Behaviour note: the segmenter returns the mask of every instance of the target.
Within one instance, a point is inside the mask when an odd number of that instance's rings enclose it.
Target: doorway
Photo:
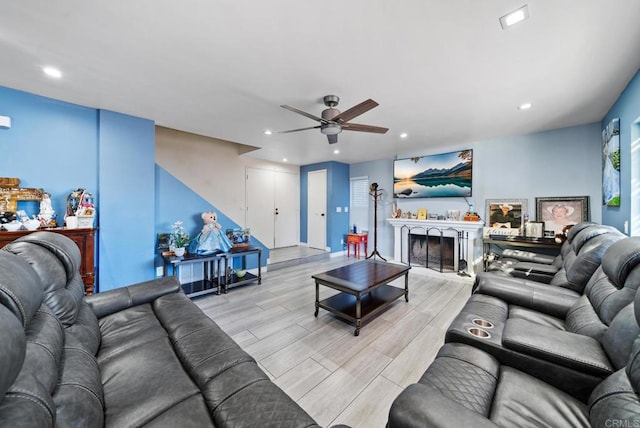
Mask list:
[[[252,235],[270,249],[297,245],[299,241],[299,175],[293,173],[256,168],[247,168],[246,181],[246,223]]]
[[[307,193],[308,197],[307,208],[307,239],[309,247],[326,250],[326,212],[327,190],[327,169],[312,171],[308,173]]]

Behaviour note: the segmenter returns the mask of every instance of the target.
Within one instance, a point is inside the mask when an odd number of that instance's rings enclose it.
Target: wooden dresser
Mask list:
[[[46,229],[40,229],[37,231],[49,231],[62,234],[70,238],[78,245],[81,255],[81,260],[80,273],[85,286],[85,294],[89,295],[94,293],[95,277],[95,264],[94,260],[95,244],[95,236],[98,229],[90,228],[67,229],[65,228],[48,228]],[[36,231],[21,230],[13,232],[5,231],[0,231],[0,248],[20,237]]]

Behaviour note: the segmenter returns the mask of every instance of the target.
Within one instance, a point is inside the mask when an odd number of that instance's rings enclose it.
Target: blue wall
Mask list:
[[[204,224],[201,216],[202,212],[213,211],[218,214],[218,221],[221,225],[222,232],[229,228],[236,228],[241,227],[232,221],[220,210],[209,203],[160,166],[156,165],[155,170],[155,233],[170,233],[171,225],[178,220],[182,221],[186,232],[193,238],[200,232]],[[269,249],[252,236],[250,244],[262,247],[262,264],[266,266],[266,261],[269,256]],[[256,257],[247,257],[247,269],[257,268]],[[156,266],[161,266],[162,262],[159,256],[156,260]],[[235,258],[236,268],[241,262],[240,258]]]
[[[103,110],[99,110],[99,196],[100,226],[99,236],[100,280],[100,290],[104,291],[151,279],[154,277],[153,265],[155,255],[154,246],[154,188],[155,126],[152,121]]]
[[[327,170],[327,211],[326,215],[327,235],[326,239],[327,245],[331,248],[331,252],[342,251],[344,248],[342,240],[349,229],[349,213],[343,210],[340,213],[336,212],[336,207],[348,207],[350,203],[349,168],[348,164],[341,163],[332,161],[302,166],[300,169],[300,242],[308,242],[307,235],[307,212],[308,201],[307,190],[308,180],[307,174],[310,172],[325,169]]]
[[[84,107],[7,88],[0,87],[0,115],[12,117],[12,129],[0,130],[0,176],[21,178],[21,187],[42,188],[52,194],[52,206],[58,215],[58,223],[62,226],[67,194],[78,188],[85,188],[93,194],[97,209],[98,245],[96,260],[98,281],[96,287],[102,291],[153,277],[154,237],[154,156],[155,130],[153,121]],[[40,204],[24,203],[19,208],[26,209],[29,214],[38,214]]]
[[[620,207],[612,207],[602,206],[602,215],[603,223],[614,226],[620,230],[624,230],[624,223],[631,220],[631,199],[633,190],[631,186],[631,134],[630,129],[632,125],[640,116],[640,72],[638,72],[630,82],[600,124],[602,129],[614,118],[620,118],[621,182],[621,200]],[[635,168],[640,168],[640,165],[635,165]]]
[[[59,225],[63,224],[66,207],[66,197],[72,191],[78,188],[84,188],[90,191],[97,201],[98,193],[97,170],[98,166],[97,143],[97,110],[30,94],[6,88],[0,86],[0,115],[12,118],[12,129],[0,129],[0,176],[20,178],[20,187],[42,188],[51,194],[52,205],[58,216]],[[39,213],[39,204],[35,202],[24,202],[19,204],[18,209],[25,209],[30,216]]]

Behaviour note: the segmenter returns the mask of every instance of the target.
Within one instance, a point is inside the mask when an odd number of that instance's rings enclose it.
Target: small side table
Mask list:
[[[368,234],[364,233],[347,233],[347,256],[350,257],[350,246],[354,244],[354,253],[356,258],[359,258],[359,253],[360,245],[364,243],[364,252],[366,257],[367,252],[368,238]]]
[[[247,247],[234,247],[229,251],[221,254],[224,260],[224,270],[225,274],[223,284],[223,292],[227,293],[229,288],[250,283],[255,281],[259,286],[261,283],[261,248],[256,246],[249,246]],[[246,257],[249,255],[257,255],[257,260],[258,272],[257,276],[249,272],[246,272]],[[230,265],[233,265],[233,259],[239,257],[242,259],[242,269],[245,270],[245,275],[239,278],[233,271]]]
[[[217,253],[209,255],[203,255],[187,254],[181,257],[175,256],[162,256],[164,268],[164,276],[168,276],[168,267],[171,266],[173,276],[177,276],[177,271],[178,267],[188,264],[192,264],[201,263],[203,267],[203,279],[187,283],[181,285],[183,290],[188,297],[194,297],[211,293],[215,291],[219,295],[221,291],[221,261],[223,258],[223,253]]]

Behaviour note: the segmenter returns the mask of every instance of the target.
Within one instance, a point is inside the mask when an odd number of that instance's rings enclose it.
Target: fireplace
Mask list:
[[[408,264],[410,256],[409,235],[427,235],[435,238],[438,243],[441,237],[449,242],[444,243],[445,259],[443,263],[443,271],[474,274],[482,269],[482,221],[427,220],[394,218],[386,220],[394,227],[394,262]],[[423,256],[423,262],[419,264],[416,261],[416,253],[411,258],[411,265],[419,269],[427,268],[426,256]],[[433,250],[427,245],[430,258],[440,253],[439,250]],[[428,263],[430,268],[440,270],[436,260]],[[449,250],[453,246],[453,269],[451,269]]]
[[[409,233],[409,264],[425,267],[442,271],[446,270],[457,271],[457,263],[455,263],[455,249],[456,239],[452,237]]]

